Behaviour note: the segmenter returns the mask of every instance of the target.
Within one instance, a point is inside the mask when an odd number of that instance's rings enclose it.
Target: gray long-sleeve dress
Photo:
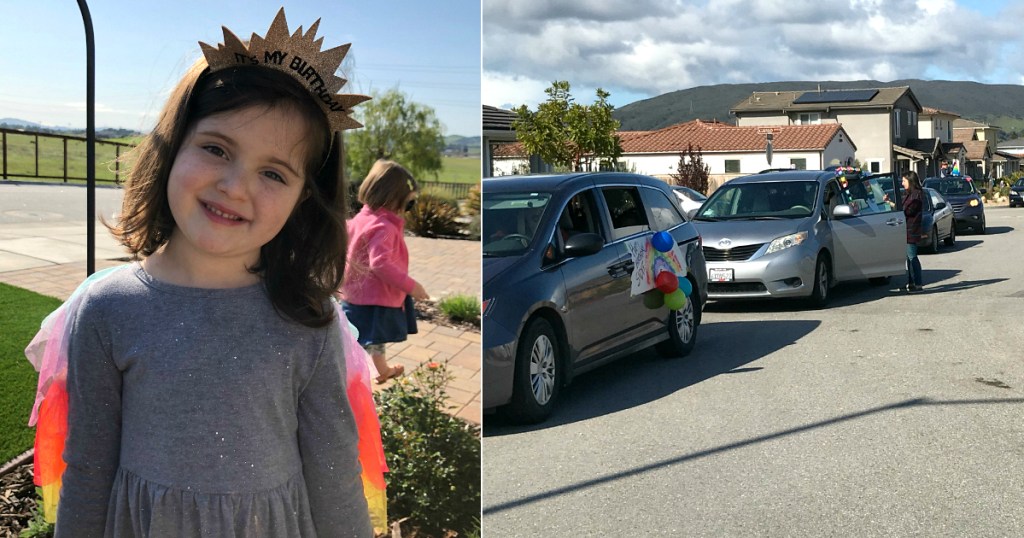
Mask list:
[[[89,537],[372,536],[357,457],[357,431],[344,388],[345,368],[338,325],[316,330],[284,319],[275,311],[262,284],[236,289],[203,289],[174,286],[156,280],[136,264],[90,286],[73,321],[68,367],[69,431],[64,456],[67,463],[58,510],[57,537]]]

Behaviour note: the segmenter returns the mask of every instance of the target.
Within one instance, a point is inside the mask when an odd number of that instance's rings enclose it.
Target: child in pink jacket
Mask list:
[[[373,166],[359,188],[357,199],[364,205],[361,211],[348,222],[348,255],[342,292],[344,312],[359,331],[359,342],[371,356],[378,373],[377,384],[405,373],[403,365],[388,366],[385,355],[385,343],[405,341],[408,334],[416,334],[416,316],[412,298],[425,301],[430,297],[421,285],[408,275],[409,260],[408,250],[404,240],[404,212],[412,209],[417,196],[417,184],[409,171],[394,161],[378,160]]]

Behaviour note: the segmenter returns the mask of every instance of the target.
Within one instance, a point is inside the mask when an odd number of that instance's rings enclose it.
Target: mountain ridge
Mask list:
[[[788,81],[700,86],[671,92],[625,105],[613,111],[613,116],[621,122],[620,130],[654,130],[694,119],[716,120],[734,124],[734,117],[729,114],[730,109],[757,91],[804,91],[909,86],[921,105],[959,114],[961,118],[973,120],[998,126],[1001,130],[1001,138],[1014,138],[1024,133],[1024,86],[1007,84],[985,84],[972,81],[931,81],[916,79],[901,79],[888,82],[872,80],[844,81]]]

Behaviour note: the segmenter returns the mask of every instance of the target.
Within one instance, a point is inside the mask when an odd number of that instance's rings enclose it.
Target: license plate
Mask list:
[[[711,268],[709,271],[709,280],[713,282],[729,282],[734,280],[734,270],[730,268]]]

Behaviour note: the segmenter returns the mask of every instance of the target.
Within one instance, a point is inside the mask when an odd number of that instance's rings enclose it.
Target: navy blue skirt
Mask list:
[[[403,307],[388,307],[373,305],[358,305],[342,301],[343,309],[348,319],[359,331],[358,341],[360,345],[381,344],[406,341],[408,334],[417,334],[416,313],[412,297],[407,295]]]

